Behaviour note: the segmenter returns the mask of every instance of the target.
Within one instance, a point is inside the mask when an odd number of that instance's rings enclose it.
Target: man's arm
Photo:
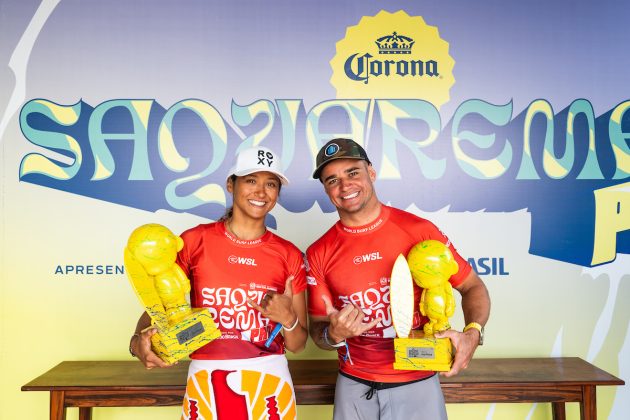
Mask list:
[[[309,332],[312,339],[315,344],[320,348],[326,350],[333,350],[336,348],[330,345],[336,343],[331,337],[328,337],[330,344],[326,343],[324,339],[323,334],[324,328],[328,327],[330,323],[328,317],[316,316],[310,316],[309,321]]]
[[[488,291],[485,285],[478,275],[472,270],[460,285],[456,287],[462,297],[461,303],[465,321],[465,323],[475,322],[484,326],[488,320],[491,306]],[[480,331],[472,328],[463,333],[453,330],[445,331],[441,333],[437,333],[435,337],[446,337],[450,338],[456,350],[455,357],[451,370],[442,374],[446,377],[455,375],[467,367],[479,343],[480,337]]]
[[[462,297],[462,308],[464,315],[465,323],[476,322],[483,326],[488,322],[491,304],[488,291],[485,285],[478,275],[472,270],[464,281],[456,288],[460,293]],[[477,331],[472,335],[479,337],[479,332]]]

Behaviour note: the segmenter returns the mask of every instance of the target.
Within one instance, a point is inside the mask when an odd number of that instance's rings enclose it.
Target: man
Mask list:
[[[324,350],[338,350],[340,366],[335,398],[334,419],[446,419],[446,408],[436,372],[394,370],[393,328],[389,305],[389,279],[395,259],[402,252],[405,256],[415,243],[430,239],[441,241],[449,247],[460,269],[448,282],[462,294],[462,308],[467,325],[463,332],[449,330],[435,335],[450,338],[456,350],[452,369],[443,375],[451,376],[466,368],[477,346],[483,343],[483,327],[489,318],[490,300],[485,285],[471,267],[457,252],[446,236],[432,223],[409,213],[382,204],[377,197],[374,187],[376,173],[364,149],[351,139],[332,139],[318,152],[313,178],[321,180],[328,197],[337,209],[340,220],[307,250],[307,280],[309,291],[310,334],[316,344]],[[421,289],[414,285],[415,307],[414,330],[427,321],[421,317],[418,308]]]

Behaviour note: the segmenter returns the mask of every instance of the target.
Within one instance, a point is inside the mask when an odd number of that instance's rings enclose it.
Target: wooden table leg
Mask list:
[[[79,407],[79,420],[92,420],[92,407]]]
[[[566,414],[565,403],[563,402],[553,402],[552,405],[552,418],[555,420],[566,420]]]
[[[582,402],[580,403],[581,419],[584,420],[597,420],[596,397],[596,387],[591,385],[584,385],[582,388]]]
[[[65,398],[65,391],[50,391],[50,420],[65,420],[66,415]]]

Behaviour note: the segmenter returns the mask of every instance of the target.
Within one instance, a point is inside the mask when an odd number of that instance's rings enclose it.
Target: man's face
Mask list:
[[[362,210],[373,205],[378,201],[374,192],[373,182],[376,178],[375,170],[363,160],[357,159],[337,159],[327,164],[321,172],[321,180],[329,198],[338,211],[341,217],[359,214]]]

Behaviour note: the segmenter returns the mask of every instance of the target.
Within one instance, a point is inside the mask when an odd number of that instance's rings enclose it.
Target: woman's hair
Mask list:
[[[218,222],[225,222],[231,218],[233,213],[233,206],[228,207],[225,212],[218,220]],[[229,180],[231,180],[233,185],[235,185],[237,177],[234,173],[229,178]]]
[[[233,214],[233,206],[228,207],[225,212],[218,220],[218,222],[225,222],[231,218]],[[234,187],[236,184],[237,176],[233,173],[229,178],[232,182]],[[280,182],[278,186],[278,192],[279,194],[282,187],[282,183]]]

